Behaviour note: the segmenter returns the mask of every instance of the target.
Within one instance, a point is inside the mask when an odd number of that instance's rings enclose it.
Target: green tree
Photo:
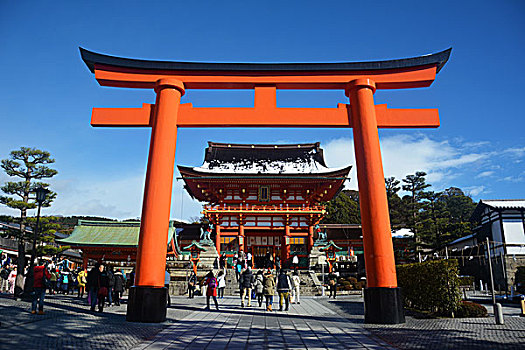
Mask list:
[[[388,177],[390,178],[385,178],[385,182],[389,211],[391,229],[393,230],[403,225],[405,221],[404,216],[403,204],[401,198],[398,193],[401,189],[400,185],[400,181],[393,177]]]
[[[21,147],[20,149],[10,152],[9,158],[1,160],[1,167],[7,175],[13,178],[19,178],[19,181],[7,181],[0,189],[6,196],[0,196],[0,202],[10,208],[20,211],[19,223],[20,227],[18,232],[10,232],[18,242],[18,248],[17,271],[24,272],[26,265],[26,258],[25,243],[31,239],[32,233],[28,234],[26,231],[28,225],[27,216],[28,210],[34,209],[37,205],[34,198],[31,195],[35,189],[41,186],[46,188],[50,185],[39,180],[52,177],[57,174],[56,170],[46,166],[55,162],[50,156],[49,152],[27,147]],[[23,283],[23,273],[18,273],[16,281],[16,288],[15,295],[19,297]],[[42,205],[47,208],[57,195],[51,191]]]
[[[323,223],[328,224],[360,224],[361,222],[359,204],[359,195],[357,191],[349,190],[344,190],[326,204],[327,214],[323,220]]]
[[[69,248],[68,246],[59,247],[55,242],[55,234],[60,231],[64,231],[60,223],[60,219],[56,217],[51,216],[49,217],[41,217],[40,220],[37,241],[42,244],[37,244],[36,256],[39,257],[46,255],[47,256],[51,256],[56,255]],[[34,217],[27,218],[29,226],[36,227],[36,218]]]
[[[456,187],[450,187],[443,192],[442,199],[447,211],[447,222],[446,235],[443,243],[446,243],[461,237],[468,235],[472,233],[472,223],[470,222],[470,218],[476,206],[476,204],[470,196],[465,195],[463,191]]]
[[[414,234],[416,250],[420,248],[419,247],[421,240],[418,234],[418,229],[421,225],[421,216],[420,216],[423,206],[422,202],[426,194],[425,188],[426,189],[432,185],[426,183],[425,177],[427,173],[420,171],[415,172],[417,173],[408,175],[402,180],[405,184],[401,186],[403,190],[410,193],[402,198],[405,205],[405,217],[407,226],[409,227]]]

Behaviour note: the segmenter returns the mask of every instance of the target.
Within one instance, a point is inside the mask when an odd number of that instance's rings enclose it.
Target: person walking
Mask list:
[[[222,269],[218,274],[217,278],[218,284],[218,298],[223,299],[224,297],[224,290],[226,286],[225,275]]]
[[[260,308],[262,306],[264,289],[264,283],[263,270],[258,270],[254,285],[257,301]]]
[[[58,275],[56,269],[57,268],[52,268],[50,272],[51,276],[50,278],[51,286],[49,289],[50,294],[54,295],[56,293],[57,289],[57,285]]]
[[[14,266],[10,273],[8,277],[8,286],[9,284],[8,291],[9,293],[14,295],[15,291],[16,280],[17,274],[17,268],[18,267]]]
[[[167,305],[168,307],[171,306],[170,290],[170,286],[171,276],[168,270],[168,267],[166,266],[165,274],[165,278],[164,285],[167,289]]]
[[[268,249],[265,255],[264,262],[265,266],[263,267],[268,268],[272,268],[271,263],[271,254],[269,250]]]
[[[219,266],[221,270],[225,271],[226,267],[226,256],[224,252],[223,252],[221,256],[220,257],[219,262]]]
[[[36,314],[37,302],[38,304],[38,314],[43,315],[44,313],[43,309],[44,305],[45,294],[48,282],[51,276],[47,269],[43,264],[39,263],[38,265],[33,268],[33,274],[34,278],[33,283],[33,291],[34,293],[32,303],[32,307],[31,314]]]
[[[292,303],[295,303],[300,304],[300,278],[297,271],[298,270],[294,271],[291,279],[293,284],[292,289]]]
[[[101,264],[99,267],[98,284],[98,291],[97,295],[98,303],[98,312],[103,312],[104,307],[107,296],[108,298],[109,290],[109,282],[110,284],[108,271],[103,267],[105,266]]]
[[[189,278],[188,283],[188,292],[189,298],[194,298],[195,287],[197,283],[197,278],[194,271],[192,271]]]
[[[253,275],[250,267],[247,267],[244,271],[241,276],[240,286],[241,296],[241,307],[242,307],[246,306],[245,305],[244,301],[246,294],[248,298],[248,302],[247,306],[251,308],[251,295],[252,285],[254,281]]]
[[[108,301],[108,305],[111,306],[112,306],[113,302],[113,295],[114,281],[115,283],[114,277],[113,266],[107,266],[106,270],[108,278],[109,283],[108,290],[108,296],[107,294]]]
[[[4,293],[8,292],[9,288],[9,284],[8,279],[11,272],[11,270],[7,264],[4,262],[8,260],[7,259],[6,257],[2,264],[2,269],[0,273],[1,284],[1,288],[0,290],[3,294]]]
[[[236,278],[237,282],[239,282],[241,276],[242,266],[242,261],[239,259],[236,264],[235,266]]]
[[[93,313],[97,304],[97,300],[99,281],[100,268],[104,267],[98,263],[88,272],[87,279],[88,301],[90,304],[90,309]]]
[[[77,276],[78,286],[78,298],[83,298],[87,281],[86,279],[87,275],[87,271],[84,269],[79,272]]]
[[[113,290],[114,294],[113,300],[116,306],[120,306],[120,302],[123,292],[124,292],[125,282],[123,273],[119,270],[117,270],[114,274],[115,281]]]
[[[337,286],[337,277],[334,273],[330,273],[328,282],[329,290],[329,298],[333,296],[334,300],[336,298]]]
[[[294,255],[292,260],[293,268],[296,272],[298,270],[299,264],[299,259],[297,255]]]
[[[69,294],[69,282],[70,274],[67,268],[61,271],[61,287],[63,294]]]
[[[275,263],[276,273],[279,274],[280,274],[281,270],[281,261],[278,255],[275,259]]]
[[[281,269],[280,273],[278,277],[277,290],[279,294],[279,307],[280,305],[279,311],[283,311],[283,300],[286,306],[285,311],[289,311],[290,293],[292,283],[290,278],[287,273],[286,269]]]
[[[253,264],[252,257],[253,259],[251,252],[248,252],[246,256],[247,266],[251,268],[253,268]]]
[[[264,284],[263,293],[265,296],[266,306],[266,310],[268,311],[272,311],[273,301],[273,297],[275,293],[275,281],[272,273],[270,269],[268,269],[266,273],[263,277],[264,277]]]
[[[217,280],[214,275],[212,270],[207,275],[205,280],[204,283],[207,287],[206,296],[206,301],[207,303],[206,310],[210,311],[210,297],[212,297],[214,301],[217,312],[219,309],[217,298],[217,284],[218,286]]]

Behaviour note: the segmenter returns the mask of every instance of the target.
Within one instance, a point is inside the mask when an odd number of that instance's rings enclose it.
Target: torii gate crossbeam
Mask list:
[[[136,268],[135,285],[130,291],[127,315],[127,321],[162,322],[166,317],[166,292],[164,287],[165,243],[168,231],[177,131],[177,127],[353,127],[354,143],[359,187],[367,281],[365,292],[365,323],[403,323],[404,319],[401,295],[397,282],[378,132],[378,128],[427,128],[440,126],[437,109],[390,109],[383,105],[374,105],[373,96],[376,89],[418,88],[430,86],[439,71],[448,60],[451,49],[431,55],[405,59],[369,62],[331,63],[252,64],[240,63],[201,63],[137,60],[99,54],[80,48],[82,58],[101,86],[155,89],[157,96],[155,104],[145,104],[140,108],[93,108],[92,126],[152,127]],[[186,89],[255,89],[254,108],[195,108],[190,104],[180,104],[180,99]],[[342,89],[350,99],[350,105],[340,104],[335,108],[276,108],[276,89]]]

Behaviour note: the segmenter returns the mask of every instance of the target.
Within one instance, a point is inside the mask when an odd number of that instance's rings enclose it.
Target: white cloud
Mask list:
[[[473,197],[477,197],[477,196],[482,193],[486,194],[491,192],[489,191],[487,191],[485,186],[473,186],[469,187],[465,187],[464,189],[466,194],[471,196]]]
[[[437,185],[445,180],[450,180],[458,173],[457,168],[480,161],[489,157],[489,153],[479,153],[461,154],[461,150],[445,141],[435,141],[423,135],[414,135],[401,134],[380,138],[385,178],[393,176],[401,180],[408,174],[412,174],[418,171],[424,171],[428,174],[427,178],[428,182]],[[345,138],[333,140],[323,145],[325,152],[325,157],[329,166],[336,167],[351,164],[355,165],[353,143],[352,139]],[[346,188],[357,189],[355,166],[351,174],[351,180]]]
[[[506,149],[501,153],[505,153],[517,158],[523,158],[525,155],[525,147],[515,147]]]
[[[481,173],[477,175],[476,174],[476,178],[490,177],[490,176],[494,175],[495,172],[493,171],[485,171]]]

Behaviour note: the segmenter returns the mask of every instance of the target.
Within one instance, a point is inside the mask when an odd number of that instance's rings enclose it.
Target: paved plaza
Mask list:
[[[0,349],[231,349],[462,349],[516,349],[525,347],[525,318],[516,317],[520,310],[516,308],[506,308],[505,325],[496,326],[493,318],[444,319],[416,319],[407,316],[407,323],[400,325],[363,325],[363,302],[360,296],[343,296],[334,301],[325,298],[303,297],[301,304],[293,304],[288,312],[267,312],[256,306],[241,308],[238,297],[226,297],[220,300],[220,311],[208,311],[204,309],[205,298],[172,297],[172,305],[168,310],[168,320],[161,324],[130,323],[125,321],[125,306],[107,308],[103,314],[89,312],[86,301],[70,296],[61,295],[48,297],[45,316],[30,315],[30,303],[13,300],[4,296],[0,297]]]

